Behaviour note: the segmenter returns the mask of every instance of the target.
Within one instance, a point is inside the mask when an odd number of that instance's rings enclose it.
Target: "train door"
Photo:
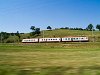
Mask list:
[[[71,41],[73,41],[73,38],[71,38]]]

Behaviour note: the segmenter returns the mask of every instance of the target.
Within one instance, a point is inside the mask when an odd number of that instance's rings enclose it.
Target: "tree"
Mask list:
[[[10,37],[6,39],[5,42],[8,43],[13,43],[18,42],[19,39],[18,36],[8,36]]]
[[[31,28],[31,30],[35,30],[35,26],[31,26],[30,30]]]
[[[35,34],[38,34],[39,36],[40,32],[40,28],[36,28],[35,30]]]
[[[30,29],[34,32],[31,32],[31,36],[32,35],[38,34],[39,36],[40,32],[40,28],[35,28],[35,26],[31,26],[31,28]]]
[[[91,25],[90,23],[86,29],[90,31],[92,31],[93,27],[92,23]]]
[[[9,37],[9,33],[3,32],[1,32],[0,35],[0,42],[2,43],[3,42]]]
[[[51,30],[52,29],[51,26],[48,26],[47,29]]]
[[[35,35],[35,26],[31,26],[31,28],[29,28],[33,31],[29,34],[32,35],[30,36]]]
[[[17,31],[16,36],[18,36],[20,42],[20,36],[19,31]]]
[[[69,29],[69,27],[65,27],[65,29]]]
[[[100,32],[100,24],[97,24],[96,27],[97,30],[98,28]]]

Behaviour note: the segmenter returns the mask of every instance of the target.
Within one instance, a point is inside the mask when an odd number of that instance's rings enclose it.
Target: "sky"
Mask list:
[[[0,0],[0,32],[4,31],[5,32],[16,32],[18,31],[22,33],[26,33],[31,32],[30,28],[31,26],[35,26],[37,28],[41,28],[39,29],[44,30],[48,27],[46,26],[51,26],[54,30],[55,28],[68,27],[75,27],[86,28],[89,24],[93,24],[94,26],[94,27],[98,24],[100,24],[100,0]]]

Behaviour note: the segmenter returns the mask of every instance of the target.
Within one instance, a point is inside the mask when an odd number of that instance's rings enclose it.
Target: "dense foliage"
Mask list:
[[[96,28],[99,29],[100,32],[100,25],[98,24],[97,24]]]

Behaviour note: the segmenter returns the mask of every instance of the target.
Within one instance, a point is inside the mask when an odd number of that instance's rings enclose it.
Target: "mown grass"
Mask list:
[[[97,42],[91,43],[93,42],[88,43],[84,42],[85,43],[79,42],[81,43],[74,43],[68,42],[70,43],[43,43],[25,44],[0,44],[0,75],[100,75],[100,43],[98,42]]]

